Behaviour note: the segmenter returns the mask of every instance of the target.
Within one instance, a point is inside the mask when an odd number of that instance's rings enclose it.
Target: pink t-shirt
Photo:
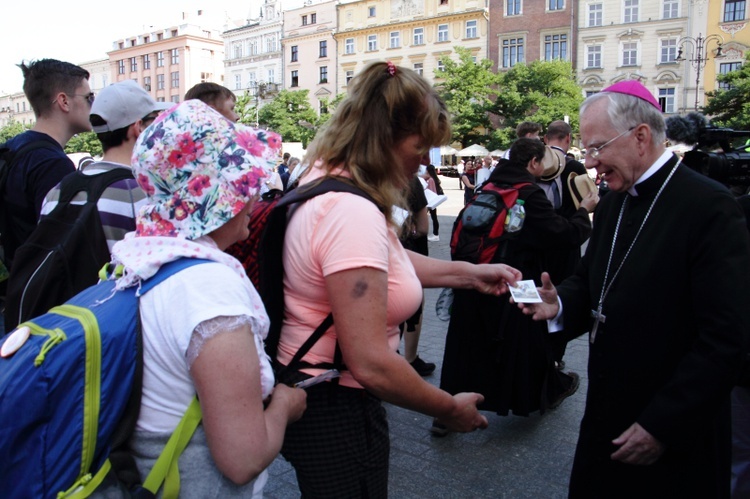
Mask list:
[[[278,358],[282,364],[288,364],[295,353],[332,310],[325,287],[325,276],[342,271],[365,267],[374,268],[388,273],[387,324],[383,324],[383,334],[387,335],[390,346],[395,352],[399,343],[398,325],[414,314],[422,300],[422,289],[408,255],[401,245],[394,230],[387,226],[384,216],[373,203],[358,195],[347,193],[327,193],[307,201],[298,208],[289,222],[285,239],[283,259],[285,272],[284,285],[286,312],[279,345]],[[335,350],[335,323],[302,359],[312,364],[332,361]],[[344,386],[362,388],[348,372],[343,372],[340,382]],[[309,180],[320,176],[320,172],[311,172]],[[317,374],[321,370],[303,370],[310,374]]]

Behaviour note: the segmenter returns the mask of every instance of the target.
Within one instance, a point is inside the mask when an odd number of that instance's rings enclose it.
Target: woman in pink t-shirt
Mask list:
[[[333,362],[338,350],[344,365],[341,378],[308,388],[307,410],[301,419],[288,428],[282,453],[294,466],[303,497],[387,497],[389,440],[383,400],[437,418],[452,430],[464,432],[486,427],[488,421],[475,409],[483,395],[473,393],[449,394],[424,381],[398,352],[398,325],[413,314],[421,302],[421,287],[467,288],[494,294],[507,292],[507,283],[514,284],[521,274],[505,265],[482,265],[434,260],[402,249],[392,216],[392,206],[403,205],[402,191],[424,161],[430,148],[450,141],[450,113],[429,83],[413,71],[382,62],[369,65],[350,83],[348,96],[308,149],[308,157],[318,161],[302,179],[300,189],[325,177],[338,177],[364,191],[372,200],[352,193],[331,192],[316,197],[298,207],[289,221],[283,254],[284,266],[285,317],[279,345],[278,361],[286,366],[302,344],[331,312],[334,324],[302,359],[311,365]],[[323,369],[309,368],[295,374],[297,380],[319,374]]]

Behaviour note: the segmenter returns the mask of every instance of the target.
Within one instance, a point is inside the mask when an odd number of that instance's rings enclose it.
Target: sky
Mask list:
[[[82,2],[61,2],[57,0],[5,0],[2,8],[3,26],[0,30],[0,95],[21,91],[23,82],[21,71],[16,65],[21,62],[45,58],[53,58],[77,64],[107,58],[107,52],[112,50],[112,41],[148,32],[152,25],[154,30],[177,24],[182,11],[194,13],[201,8],[207,14],[212,13],[223,18],[225,12],[231,19],[246,19],[250,11],[256,16],[264,0],[129,0],[125,2],[96,1]],[[300,6],[299,0],[288,0],[284,5],[292,8]]]

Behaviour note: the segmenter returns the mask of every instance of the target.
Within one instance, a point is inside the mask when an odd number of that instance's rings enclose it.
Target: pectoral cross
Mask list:
[[[590,333],[590,343],[593,344],[595,340],[598,328],[600,323],[604,324],[606,321],[606,316],[602,312],[602,305],[600,304],[597,309],[591,311],[591,317],[595,319],[593,326]]]

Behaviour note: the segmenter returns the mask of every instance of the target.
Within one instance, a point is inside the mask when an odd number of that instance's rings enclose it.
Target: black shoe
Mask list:
[[[433,373],[436,368],[436,364],[424,362],[418,355],[410,364],[420,376],[428,376]]]
[[[580,378],[578,374],[574,372],[563,373],[571,378],[571,383],[568,389],[560,394],[555,401],[550,404],[550,409],[555,409],[561,405],[565,398],[569,397],[574,394],[577,390],[579,386],[580,382]]]
[[[441,423],[439,423],[437,419],[433,419],[432,427],[430,429],[431,435],[438,437],[444,437],[450,432],[446,426]]]

